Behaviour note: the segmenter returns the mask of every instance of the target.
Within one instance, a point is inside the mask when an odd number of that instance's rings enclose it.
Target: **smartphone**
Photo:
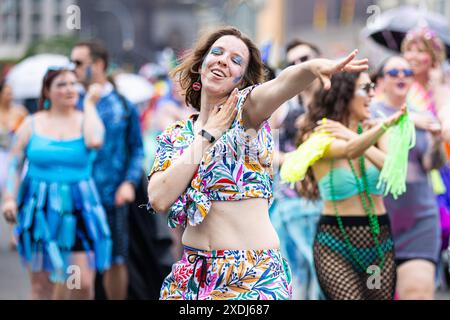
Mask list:
[[[86,67],[85,76],[86,84],[89,85],[91,84],[92,80],[92,65],[87,65]]]

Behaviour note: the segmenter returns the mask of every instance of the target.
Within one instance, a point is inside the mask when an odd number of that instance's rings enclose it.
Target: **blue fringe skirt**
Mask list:
[[[80,247],[88,254],[90,266],[101,272],[109,268],[111,263],[112,242],[105,212],[102,206],[94,183],[92,179],[79,181],[72,183],[48,182],[25,177],[20,189],[18,197],[18,223],[15,229],[15,234],[18,241],[18,251],[25,265],[30,266],[32,272],[46,271],[50,273],[50,281],[59,282],[65,281],[68,268],[70,264],[70,258],[76,243],[81,243]]]

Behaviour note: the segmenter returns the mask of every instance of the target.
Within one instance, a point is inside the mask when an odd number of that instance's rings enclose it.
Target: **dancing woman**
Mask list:
[[[354,60],[356,51],[340,62],[323,59],[312,60],[286,69],[274,80],[258,85],[263,79],[263,67],[259,51],[252,41],[235,28],[222,28],[205,36],[196,46],[173,73],[180,79],[187,103],[200,112],[185,121],[176,123],[165,130],[158,138],[159,146],[153,167],[149,176],[148,192],[150,205],[157,212],[169,212],[169,226],[174,227],[179,225],[185,227],[182,240],[185,250],[182,259],[173,265],[172,271],[163,283],[160,299],[291,299],[291,284],[289,267],[280,255],[278,237],[270,222],[268,212],[272,197],[272,160],[273,146],[272,135],[267,120],[282,103],[295,96],[317,78],[321,79],[325,86],[329,88],[331,75],[341,70],[358,71],[367,69],[367,60]]]
[[[330,91],[321,90],[317,93],[300,133],[301,140],[305,140],[312,132],[325,130],[335,137],[321,159],[314,164],[301,184],[300,193],[304,196],[311,199],[319,197],[324,201],[323,215],[320,219],[314,243],[314,258],[317,275],[323,292],[328,299],[338,300],[345,299],[392,299],[394,295],[395,275],[394,248],[390,230],[389,219],[383,203],[382,189],[377,187],[378,179],[385,160],[385,151],[376,145],[379,140],[386,139],[383,135],[386,129],[396,123],[405,110],[400,111],[367,130],[361,124],[370,118],[369,104],[374,93],[373,85],[367,73],[348,73],[344,72],[333,76]]]
[[[50,68],[44,77],[40,101],[40,111],[26,119],[18,130],[11,151],[3,211],[6,219],[11,223],[17,223],[16,232],[18,239],[18,250],[23,261],[29,267],[32,299],[93,299],[94,267],[102,271],[109,267],[111,258],[111,242],[105,214],[98,197],[96,188],[91,178],[95,149],[102,145],[104,128],[95,108],[95,103],[101,94],[98,86],[92,86],[84,102],[85,106],[84,113],[75,110],[78,97],[75,85],[76,77],[72,71],[64,68]],[[20,189],[17,196],[18,166],[23,155],[29,163],[25,176],[20,183]],[[75,289],[69,291],[65,284],[68,274],[76,272],[80,277]]]

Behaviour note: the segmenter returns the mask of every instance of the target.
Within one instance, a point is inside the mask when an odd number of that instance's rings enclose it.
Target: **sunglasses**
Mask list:
[[[400,69],[394,68],[385,72],[385,74],[387,74],[392,77],[398,77],[400,73],[401,71],[405,77],[412,77],[414,74],[413,70],[409,69]]]
[[[78,60],[71,60],[71,64],[72,63],[74,64],[76,68],[83,66],[84,64],[82,61]]]
[[[375,83],[371,82],[369,83],[367,83],[360,86],[357,91],[357,95],[364,96],[368,96],[372,90],[375,90]]]
[[[291,66],[305,62],[311,59],[312,58],[308,55],[303,55],[305,56],[302,56],[289,63],[288,65]]]
[[[51,72],[64,71],[74,71],[74,69],[72,65],[65,65],[63,66],[50,66],[48,67],[46,72],[44,78],[47,78]]]

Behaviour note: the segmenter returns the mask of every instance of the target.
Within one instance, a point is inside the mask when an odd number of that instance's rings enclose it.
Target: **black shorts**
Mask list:
[[[128,220],[129,214],[129,205],[119,207],[103,205],[105,209],[106,214],[111,233],[112,245],[112,264],[123,264],[127,262],[129,250],[129,224]]]

